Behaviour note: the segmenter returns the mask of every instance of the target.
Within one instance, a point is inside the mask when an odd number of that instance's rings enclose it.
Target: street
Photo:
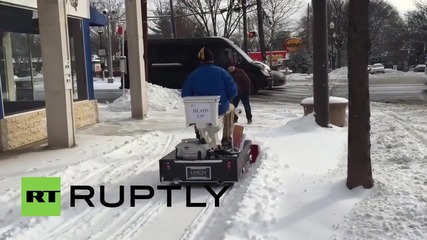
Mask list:
[[[371,101],[386,102],[397,102],[404,101],[423,102],[427,104],[427,85],[421,84],[370,84],[370,97]],[[312,84],[301,85],[303,84],[295,85],[290,84],[280,87],[278,87],[268,91],[263,91],[256,95],[251,96],[253,101],[268,102],[272,101],[275,102],[288,102],[299,103],[303,98],[312,97]],[[344,83],[341,83],[334,86],[333,92],[332,96],[348,98],[348,85]]]
[[[427,103],[427,85],[424,84],[424,73],[419,73],[409,72],[405,73],[388,70],[385,74],[369,75],[370,89],[370,100],[380,102],[418,102]],[[269,92],[267,91],[260,92],[260,94],[251,98],[258,101],[292,102],[296,103],[307,97],[312,97],[312,78],[293,77],[291,74],[286,85],[274,89]],[[347,71],[343,70],[342,71],[338,70],[333,75],[332,73],[329,80],[330,88],[330,95],[340,97],[348,98],[348,88]]]
[[[371,101],[386,102],[415,102],[427,104],[427,85],[424,84],[423,73],[417,73],[409,72],[405,73],[399,72],[389,72],[385,74],[370,75],[370,97]],[[300,75],[292,75],[287,77],[287,81],[286,85],[273,88],[272,90],[261,90],[258,94],[250,96],[252,101],[261,102],[275,102],[279,103],[283,102],[299,103],[303,98],[312,97],[312,78]],[[330,95],[341,97],[348,98],[348,88],[346,72],[339,72],[331,75],[329,82],[330,84]],[[95,89],[95,96],[100,103],[111,102],[118,98],[122,95],[122,90],[117,88],[110,88],[108,89]]]

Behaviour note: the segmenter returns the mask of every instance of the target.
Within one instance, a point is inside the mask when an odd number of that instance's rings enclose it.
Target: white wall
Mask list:
[[[68,15],[80,18],[90,18],[89,0],[64,0],[68,3],[67,4]],[[10,5],[22,6],[28,8],[30,8],[36,10],[37,8],[37,0],[0,0],[0,3],[6,3]],[[75,2],[76,2],[78,3],[77,10],[71,5]]]

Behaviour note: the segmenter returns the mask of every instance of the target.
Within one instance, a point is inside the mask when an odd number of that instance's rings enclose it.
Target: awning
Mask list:
[[[4,5],[0,5],[0,31],[10,32],[25,33],[38,33],[38,21],[35,19],[33,19],[33,11],[25,9],[8,6]]]
[[[0,4],[0,31],[22,33],[39,34],[38,23],[38,18],[34,11]],[[90,26],[105,26],[107,23],[106,17],[102,13],[98,12],[95,8],[90,7]]]
[[[107,20],[106,16],[101,13],[94,8],[92,7],[90,7],[90,26],[106,26],[107,24]]]

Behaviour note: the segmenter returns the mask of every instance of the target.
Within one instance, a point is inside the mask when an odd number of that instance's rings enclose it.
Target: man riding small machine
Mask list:
[[[184,101],[186,114],[186,127],[194,126],[196,134],[196,138],[184,139],[177,145],[175,149],[159,161],[160,182],[173,182],[174,184],[187,183],[192,183],[233,184],[239,181],[243,173],[247,170],[249,165],[255,162],[259,152],[259,146],[246,139],[242,126],[235,124],[233,125],[232,142],[230,146],[224,145],[220,148],[215,147],[215,134],[222,130],[223,125],[222,121],[222,117],[218,116],[218,107],[220,96],[208,96],[198,97],[193,96],[189,97],[184,97]]]

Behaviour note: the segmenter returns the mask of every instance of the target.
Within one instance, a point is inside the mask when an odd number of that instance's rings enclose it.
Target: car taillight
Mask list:
[[[228,162],[227,165],[227,169],[230,170],[231,170],[231,162]]]
[[[170,163],[168,161],[166,164],[166,167],[169,171],[171,168]]]

